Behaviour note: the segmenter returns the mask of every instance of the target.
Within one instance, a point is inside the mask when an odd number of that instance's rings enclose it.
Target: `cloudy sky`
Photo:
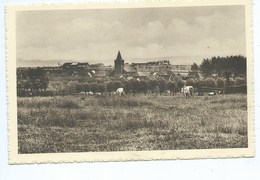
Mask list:
[[[40,60],[44,60],[46,64],[66,60],[81,60],[93,62],[101,62],[112,65],[118,50],[120,50],[124,59],[129,62],[134,58],[179,57],[189,57],[189,60],[196,57],[224,56],[231,55],[246,55],[245,49],[245,15],[243,6],[213,6],[211,7],[185,7],[120,9],[72,10],[32,11],[23,11],[17,12],[16,18],[17,57],[19,66],[26,66],[28,62],[34,62],[36,63]],[[183,64],[187,63],[183,58]]]

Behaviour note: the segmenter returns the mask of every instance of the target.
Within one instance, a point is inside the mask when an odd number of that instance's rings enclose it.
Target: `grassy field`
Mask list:
[[[230,148],[247,147],[247,102],[246,95],[240,95],[226,95],[210,97],[204,96],[195,96],[194,98],[186,99],[181,95],[173,96],[143,96],[143,95],[119,97],[88,97],[83,100],[78,96],[55,97],[18,98],[18,139],[19,153],[38,153],[61,152],[115,151],[150,150],[196,149],[223,148]]]

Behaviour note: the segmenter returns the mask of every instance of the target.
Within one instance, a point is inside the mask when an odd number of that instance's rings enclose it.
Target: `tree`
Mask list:
[[[99,93],[100,91],[102,95],[105,91],[106,89],[106,87],[104,83],[103,83],[98,83],[97,86],[97,90]]]
[[[153,89],[157,86],[159,85],[159,81],[155,79],[153,79],[149,81],[149,83],[152,89]]]
[[[236,78],[235,79],[235,85],[241,85],[246,84],[246,80],[244,78],[238,77]]]
[[[67,87],[67,91],[68,89],[69,94],[75,93],[77,89],[78,82],[76,81],[72,81],[68,82]]]
[[[113,90],[113,82],[111,81],[109,81],[106,86],[107,87],[107,91],[110,92],[114,91]]]
[[[82,89],[85,93],[89,91],[90,87],[89,83],[87,82],[85,82],[84,84],[83,82]]]
[[[167,84],[165,80],[164,79],[160,79],[162,80],[159,80],[159,86],[160,96],[164,91],[165,93],[165,91],[167,88]]]
[[[19,84],[20,85],[16,87],[18,88],[17,92],[20,92],[24,90],[28,93],[25,94],[28,94],[29,90],[32,95],[42,95],[42,91],[43,92],[45,93],[49,83],[45,70],[42,68],[39,67],[35,68],[30,68],[25,70],[19,69],[17,69],[17,84]],[[21,83],[25,83],[25,84],[21,86]],[[19,88],[22,88],[21,91]]]
[[[200,66],[200,69],[205,76],[208,76],[212,73],[211,68],[211,63],[209,59],[204,59]]]
[[[200,70],[199,69],[199,66],[195,63],[194,62],[191,66],[191,70],[196,71]]]
[[[167,84],[168,89],[169,89],[173,96],[174,95],[175,95],[176,86],[175,82],[171,81],[170,80]]]
[[[132,79],[130,80],[133,88],[132,91],[133,89],[133,94],[135,97],[137,91],[138,92],[139,92],[141,88],[140,87],[140,81],[139,81],[135,79]]]
[[[61,81],[52,81],[51,85],[55,90],[55,94],[53,95],[64,95],[67,87],[66,85],[66,89],[64,85]]]
[[[225,80],[221,78],[217,78],[216,80],[216,84],[218,88],[223,88],[225,85]]]
[[[194,79],[191,78],[187,80],[186,83],[187,86],[194,86]]]
[[[208,87],[216,87],[216,83],[214,79],[210,78],[206,78],[208,79],[205,79],[205,85]]]
[[[131,80],[127,81],[125,81],[124,84],[125,91],[128,93],[128,92],[133,90],[133,88]]]
[[[74,85],[76,86],[75,89],[76,92],[79,93],[83,91],[83,84],[82,84],[78,82]]]
[[[226,72],[230,72],[231,74],[238,75],[245,75],[246,73],[246,58],[242,56],[238,55],[240,56],[236,56],[218,57],[213,57],[210,59],[204,59],[200,66],[200,69],[205,76],[208,76],[214,73],[221,75],[225,74]]]
[[[116,91],[117,89],[122,87],[123,86],[121,82],[119,81],[114,81],[112,84],[113,91]]]
[[[235,80],[233,78],[229,78],[229,85],[231,86],[235,85]]]
[[[147,92],[149,88],[149,83],[147,81],[143,80],[141,80],[140,83],[140,91],[141,91],[146,95]]]
[[[89,88],[90,86],[90,91],[93,91],[91,92],[96,93],[98,91],[98,87],[97,82],[92,82],[91,84],[90,82]]]
[[[184,84],[184,81],[180,79],[177,81],[177,87],[179,90],[180,92],[182,87],[183,89]]]

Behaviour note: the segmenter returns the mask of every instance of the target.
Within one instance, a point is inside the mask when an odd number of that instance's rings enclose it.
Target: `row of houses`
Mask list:
[[[113,77],[117,78],[121,77],[128,78],[150,78],[158,76],[168,79],[179,77],[188,79],[189,78],[199,78],[201,77],[200,73],[195,71],[191,71],[191,65],[171,65],[169,60],[164,60],[147,62],[143,63],[126,63],[122,57],[119,50],[117,56],[114,62],[114,66],[106,66],[102,63],[92,64],[87,63],[89,62],[71,62],[65,63],[60,66],[54,67],[43,67],[49,73],[64,73],[75,76],[82,75],[98,78]]]
[[[114,61],[114,69],[111,73],[110,76],[117,77],[135,77],[142,78],[154,76],[156,75],[168,79],[174,76],[179,76],[183,78],[200,78],[201,75],[196,71],[191,71],[191,65],[171,65],[169,61],[170,60],[164,60],[151,62],[141,63],[134,63],[130,64],[128,63],[124,63],[124,61],[122,58],[120,51],[118,51],[117,57]]]

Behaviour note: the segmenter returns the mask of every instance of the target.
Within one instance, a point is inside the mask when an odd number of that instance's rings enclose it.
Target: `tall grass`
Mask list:
[[[230,95],[210,97],[196,97],[187,99],[180,96],[138,96],[112,97],[87,97],[83,99],[71,96],[63,97],[58,97],[18,98],[18,129],[19,153],[65,152],[102,151],[147,150],[186,149],[217,148],[226,148],[247,147],[247,104],[245,95]]]

